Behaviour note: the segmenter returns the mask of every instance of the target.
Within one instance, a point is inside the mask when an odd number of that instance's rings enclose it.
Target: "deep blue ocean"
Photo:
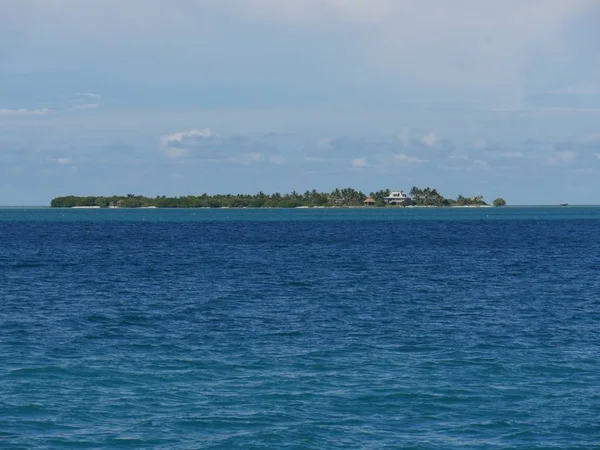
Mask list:
[[[152,448],[175,449],[218,448],[411,448],[415,449],[600,448],[600,207],[463,209],[129,210],[0,209],[0,448]]]

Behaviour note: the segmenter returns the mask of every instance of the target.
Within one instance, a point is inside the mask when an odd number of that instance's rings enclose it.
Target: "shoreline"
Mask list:
[[[50,207],[74,207],[83,209],[114,208],[196,208],[204,207],[211,208],[268,208],[287,208],[344,207],[348,208],[417,207],[443,207],[462,206],[479,207],[488,205],[482,195],[470,196],[459,195],[455,198],[449,198],[442,195],[435,189],[427,187],[423,189],[413,186],[408,194],[400,189],[395,190],[385,189],[367,193],[351,188],[337,188],[329,192],[320,192],[314,189],[303,192],[293,191],[289,193],[276,193],[268,194],[261,191],[255,194],[210,194],[175,196],[158,195],[153,197],[132,194],[104,196],[81,196],[71,195],[55,197],[50,202]],[[500,197],[493,201],[494,206],[503,206],[507,203]]]
[[[420,205],[398,206],[336,206],[307,206],[285,207],[250,207],[252,206],[236,207],[223,206],[219,207],[163,207],[153,206],[131,207],[114,207],[86,206],[58,207],[39,207],[37,208],[60,209],[112,210],[161,209],[176,210],[195,209],[218,210],[221,209],[235,209],[240,210],[245,209],[260,210],[281,209],[285,210],[300,209],[353,209],[376,210],[391,210],[414,209],[440,209],[463,208],[495,208],[491,205],[456,205],[440,206]],[[552,206],[554,205],[541,205],[536,207]],[[18,207],[6,207],[9,208],[20,208]],[[527,208],[527,205],[522,206]]]

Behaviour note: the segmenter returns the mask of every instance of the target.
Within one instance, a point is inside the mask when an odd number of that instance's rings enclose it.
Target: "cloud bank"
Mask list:
[[[113,73],[116,79],[134,81],[143,78],[145,84],[232,84],[250,89],[265,88],[264,82],[288,96],[291,88],[342,98],[342,89],[345,96],[390,96],[450,100],[463,99],[499,105],[519,105],[528,94],[544,92],[594,93],[598,86],[588,87],[600,74],[600,65],[589,42],[600,40],[597,24],[600,17],[600,8],[596,0],[512,0],[494,1],[468,0],[254,0],[184,0],[168,3],[161,0],[91,0],[84,2],[77,0],[30,1],[4,0],[0,5],[0,50],[3,57],[0,67],[10,71],[87,70]]]

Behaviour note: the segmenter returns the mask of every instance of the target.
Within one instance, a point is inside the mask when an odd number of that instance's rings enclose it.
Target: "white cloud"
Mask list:
[[[596,156],[599,160],[600,158],[600,153],[596,153]]]
[[[355,158],[351,160],[351,164],[353,168],[364,168],[368,166],[367,162],[365,158]]]
[[[50,110],[46,108],[40,109],[33,109],[35,110],[21,108],[19,109],[0,109],[0,116],[35,116],[46,115],[50,113]]]
[[[430,133],[422,137],[422,140],[423,144],[429,147],[433,147],[437,145],[438,141],[437,137],[434,133]]]
[[[213,135],[209,128],[202,129],[194,129],[187,131],[176,132],[169,135],[165,135],[161,137],[161,144],[165,147],[174,144],[181,144],[185,139],[190,138],[211,138]]]
[[[410,164],[416,164],[426,162],[425,160],[422,160],[416,157],[402,153],[398,154],[392,155],[392,159],[397,162],[401,163]]]
[[[554,152],[547,160],[547,164],[553,165],[568,164],[574,162],[577,157],[577,153],[572,151],[565,151],[561,152]]]
[[[470,158],[466,156],[460,155],[450,155],[448,158],[448,162],[450,162],[449,168],[454,168],[472,170],[487,170],[491,168],[488,162],[478,159]],[[443,165],[446,166],[446,164]]]
[[[96,109],[100,107],[100,101],[101,97],[99,94],[91,93],[79,93],[75,95],[79,98],[71,101],[72,105],[72,109],[79,110],[89,110]]]
[[[266,143],[260,139],[256,139],[249,135],[239,134],[222,136],[213,132],[208,128],[202,129],[193,129],[186,131],[180,131],[161,136],[160,141],[160,147],[164,155],[172,159],[182,158],[213,163],[234,163],[248,166],[258,163],[268,163],[274,165],[283,165],[287,163],[286,157],[271,143]]]
[[[61,157],[57,158],[50,158],[50,161],[56,162],[60,164],[65,165],[69,164],[73,161],[72,158],[64,157]]]
[[[94,93],[91,93],[87,92],[89,93],[81,93],[77,94],[78,96],[85,97],[91,99],[99,99],[102,97],[98,94]]]
[[[245,165],[250,165],[259,162],[263,160],[263,154],[256,152],[252,152],[244,154],[239,154],[232,156],[228,157],[227,160],[234,163]]]

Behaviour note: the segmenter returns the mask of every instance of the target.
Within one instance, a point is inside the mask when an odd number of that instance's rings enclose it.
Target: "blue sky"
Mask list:
[[[56,195],[108,195],[113,194],[178,195],[224,192],[279,192],[352,186],[366,191],[429,185],[449,196],[480,193],[490,201],[501,195],[513,204],[600,203],[600,19],[600,3],[596,0],[367,0],[52,0],[0,0],[0,205],[43,205]]]

